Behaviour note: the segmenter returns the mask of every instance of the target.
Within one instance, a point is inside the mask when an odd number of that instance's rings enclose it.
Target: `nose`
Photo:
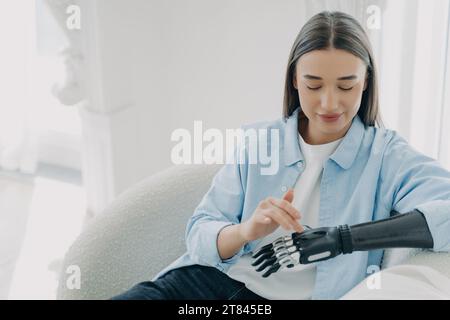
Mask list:
[[[328,112],[330,113],[334,110],[338,109],[337,97],[332,88],[327,89],[329,90],[325,90],[321,98],[321,106],[323,110]]]

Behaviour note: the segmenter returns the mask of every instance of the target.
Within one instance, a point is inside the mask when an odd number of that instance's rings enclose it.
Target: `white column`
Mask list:
[[[131,74],[125,64],[121,66],[108,65],[105,58],[111,52],[102,52],[104,38],[102,32],[108,32],[103,24],[104,20],[100,13],[99,7],[107,6],[106,2],[90,0],[46,0],[50,6],[60,26],[68,37],[70,46],[62,51],[66,63],[67,79],[65,83],[55,86],[54,94],[63,104],[75,106],[79,108],[82,123],[82,168],[83,182],[87,195],[87,218],[101,213],[124,189],[136,181],[139,169],[134,162],[138,158],[137,145],[133,142],[137,141],[136,122],[139,117],[130,89],[131,83]],[[66,20],[69,15],[66,11],[70,5],[76,5],[80,8],[81,18],[81,30],[69,30],[66,26]],[[126,59],[132,59],[126,56],[126,49],[120,58]]]

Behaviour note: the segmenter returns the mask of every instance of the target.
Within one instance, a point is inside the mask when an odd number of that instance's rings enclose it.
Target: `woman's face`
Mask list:
[[[301,133],[306,142],[310,144],[324,144],[342,138],[350,128],[352,120],[358,111],[363,93],[367,86],[366,75],[366,66],[360,58],[346,51],[338,49],[330,49],[326,50],[315,50],[301,56],[296,65],[296,71],[294,77],[294,86],[298,91],[301,108],[308,119],[304,129]],[[325,118],[324,115],[335,115],[337,118]]]

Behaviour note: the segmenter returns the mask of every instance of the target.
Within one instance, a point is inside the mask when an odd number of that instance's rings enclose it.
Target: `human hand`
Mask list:
[[[283,196],[282,199],[278,199],[271,197],[267,198],[260,202],[252,215],[250,219],[240,224],[240,235],[247,241],[252,241],[263,237],[273,232],[280,226],[286,230],[293,230],[297,232],[302,232],[304,229],[297,220],[301,218],[300,212],[291,204],[294,196],[293,189],[289,189]]]

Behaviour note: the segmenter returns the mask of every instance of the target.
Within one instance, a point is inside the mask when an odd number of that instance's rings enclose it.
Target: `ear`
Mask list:
[[[297,81],[296,74],[294,71],[293,78],[293,84],[294,88],[298,90]]]

